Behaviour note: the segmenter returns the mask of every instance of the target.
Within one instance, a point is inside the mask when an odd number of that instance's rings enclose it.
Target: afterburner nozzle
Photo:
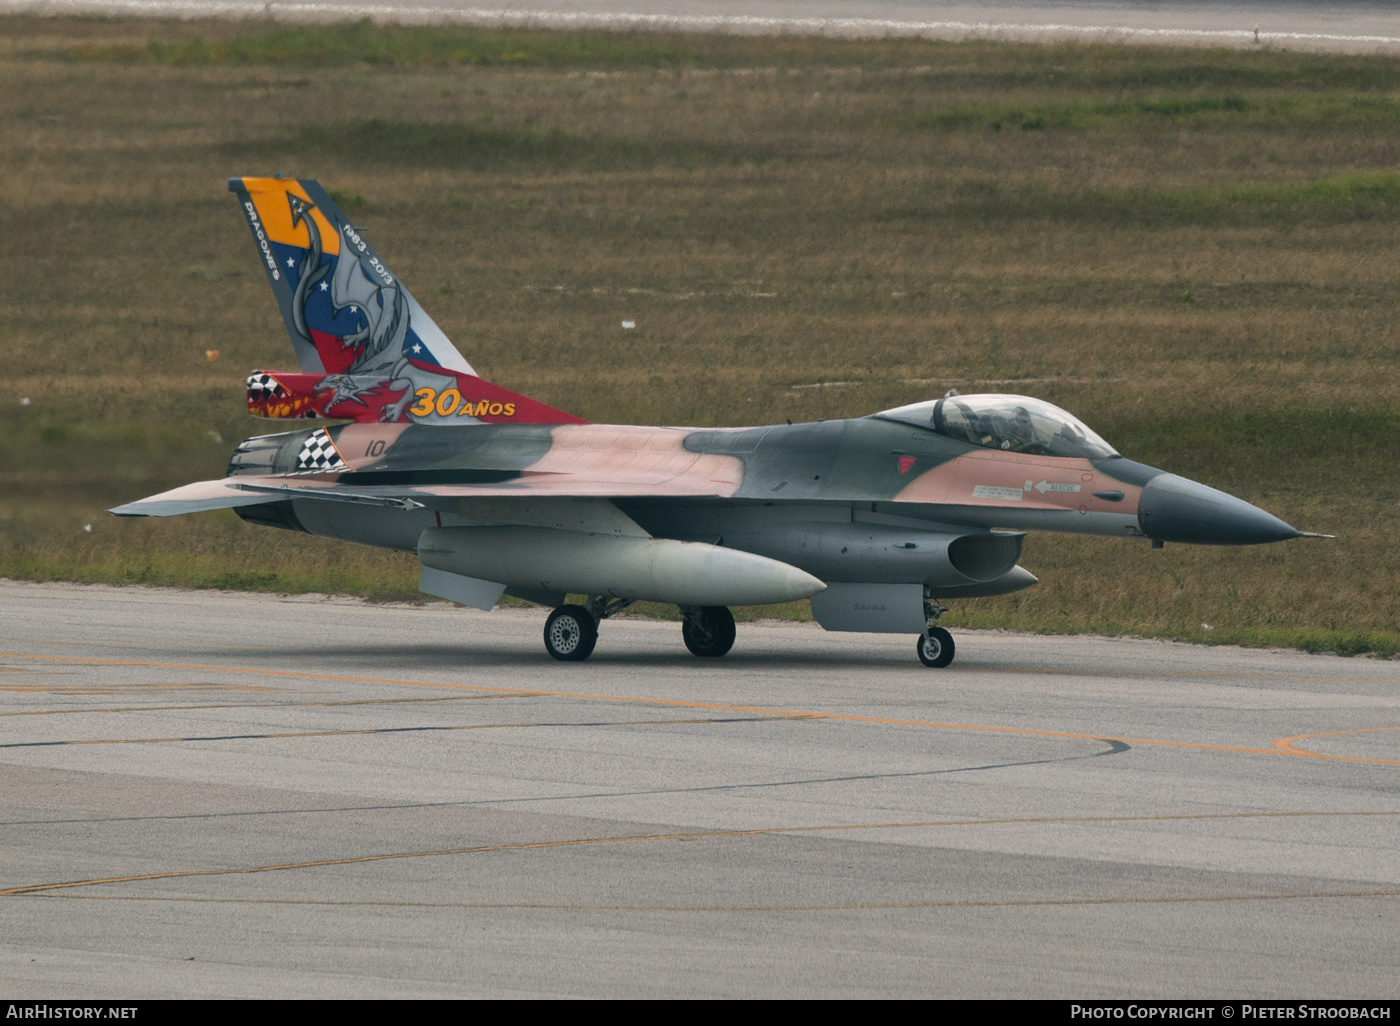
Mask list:
[[[1218,490],[1172,474],[1154,476],[1143,488],[1138,509],[1138,519],[1142,532],[1154,541],[1222,545],[1248,545],[1281,541],[1306,535],[1282,520],[1249,503]]]

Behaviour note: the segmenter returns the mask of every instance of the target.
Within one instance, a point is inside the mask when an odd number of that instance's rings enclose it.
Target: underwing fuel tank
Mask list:
[[[419,559],[428,568],[521,589],[584,594],[697,606],[741,606],[779,603],[807,598],[825,589],[824,582],[806,572],[778,560],[705,543],[630,536],[617,537],[538,527],[434,527],[423,532],[418,545]]]

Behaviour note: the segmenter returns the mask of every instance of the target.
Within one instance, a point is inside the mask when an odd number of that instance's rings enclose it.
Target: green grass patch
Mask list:
[[[1197,202],[1203,207],[1231,208],[1239,216],[1259,215],[1279,218],[1296,217],[1301,220],[1311,215],[1322,219],[1336,221],[1377,217],[1393,217],[1400,208],[1400,175],[1388,171],[1345,175],[1302,183],[1263,183],[1246,185],[1230,189],[1210,190],[1181,194],[1177,200],[1185,205]]]
[[[478,170],[565,168],[594,171],[650,168],[662,164],[677,165],[743,159],[742,151],[688,143],[647,142],[607,137],[582,137],[555,127],[498,126],[484,120],[439,123],[370,119],[329,124],[306,125],[293,136],[272,142],[226,144],[222,149],[231,156],[282,154],[348,162],[455,168]]]
[[[261,571],[247,568],[230,568],[226,562],[208,553],[149,553],[108,554],[97,558],[81,558],[81,554],[5,560],[0,576],[37,581],[75,581],[80,583],[248,591],[281,594],[327,593],[352,595],[376,601],[422,601],[425,597],[417,590],[417,573],[406,567],[399,573],[367,572],[351,567],[318,566],[302,558],[277,569]]]
[[[1057,221],[1086,225],[1155,227],[1181,225],[1229,227],[1332,225],[1371,220],[1391,221],[1400,215],[1400,174],[1388,172],[1356,172],[1308,182],[1260,182],[1228,187],[1143,189],[1051,189],[1029,185],[1010,187],[994,179],[971,180],[945,189],[921,203],[892,205],[877,216],[885,222],[1014,222]]]
[[[175,67],[222,65],[281,65],[304,68],[336,68],[359,64],[386,66],[511,66],[557,68],[653,68],[674,66],[692,59],[684,47],[657,45],[642,37],[621,34],[551,33],[440,27],[376,26],[369,18],[347,24],[291,25],[239,33],[226,38],[210,39],[200,35],[181,41],[153,40],[143,45],[93,43],[69,48],[64,55],[70,61],[136,63]]]
[[[226,419],[216,428],[212,420],[190,423],[66,419],[52,411],[40,410],[33,416],[0,416],[0,486],[18,492],[38,488],[66,489],[71,493],[96,491],[109,496],[127,489],[140,489],[186,473],[221,477],[237,432],[246,432],[251,425],[247,418]]]
[[[1312,484],[1336,488],[1348,480],[1363,481],[1373,501],[1400,500],[1400,475],[1374,476],[1373,469],[1400,452],[1400,411],[1388,408],[1297,408],[1284,410],[1224,411],[1214,416],[1181,416],[1118,424],[1106,423],[1102,428],[1120,451],[1143,463],[1172,468],[1174,472],[1222,483],[1221,487],[1262,481],[1295,488]]]
[[[358,210],[367,207],[367,202],[364,197],[349,190],[332,188],[327,190],[328,194],[335,203],[343,209],[351,209]]]
[[[23,51],[31,58],[173,67],[241,66],[434,68],[449,67],[639,70],[690,67],[771,67],[798,69],[918,70],[919,82],[939,86],[949,83],[986,89],[1091,90],[1275,90],[1384,92],[1400,88],[1400,67],[1392,60],[1365,55],[1124,46],[1072,42],[1054,45],[900,39],[838,41],[804,36],[759,37],[651,32],[572,32],[444,26],[377,25],[367,18],[354,23],[263,26],[250,22],[149,21],[137,32],[122,31],[115,42],[107,28],[128,23],[86,18],[53,19],[19,15],[7,17],[11,38],[22,47],[26,38],[44,37],[44,46]],[[74,40],[68,46],[51,42],[56,23]],[[153,38],[132,42],[137,33]]]
[[[1214,127],[1294,132],[1305,129],[1310,131],[1384,133],[1400,125],[1400,97],[1354,93],[1292,94],[1190,93],[1119,99],[1084,97],[1051,102],[970,104],[922,112],[896,122],[896,126],[912,130],[956,131],[963,130],[1110,130],[1149,131]]]
[[[1014,104],[968,105],[914,115],[904,124],[911,129],[929,129],[945,131],[972,129],[1007,130],[1033,130],[1116,126],[1130,123],[1187,125],[1218,121],[1222,115],[1247,113],[1260,105],[1237,95],[1220,96],[1189,96],[1123,101],[1110,101],[1086,99],[1036,105]]]

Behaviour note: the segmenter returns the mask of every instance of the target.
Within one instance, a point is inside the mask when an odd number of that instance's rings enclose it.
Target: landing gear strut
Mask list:
[[[683,617],[682,638],[690,652],[699,657],[719,657],[724,655],[732,648],[736,635],[735,622],[731,612],[724,606],[697,607],[680,607]]]
[[[916,648],[919,659],[925,665],[931,668],[942,668],[947,666],[953,661],[955,653],[955,644],[952,636],[946,629],[936,626],[935,622],[942,613],[947,611],[947,607],[937,604],[925,588],[924,606],[927,622],[925,630],[918,638]]]

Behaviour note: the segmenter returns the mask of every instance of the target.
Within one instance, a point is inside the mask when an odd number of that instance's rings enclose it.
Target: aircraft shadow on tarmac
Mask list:
[[[574,668],[562,666],[532,645],[484,638],[461,644],[415,644],[398,649],[382,646],[261,647],[260,656],[296,660],[319,656],[334,656],[340,663],[353,664],[378,675],[399,676],[425,672],[450,672],[497,666],[507,662],[513,667],[533,666],[557,668],[561,682],[570,681]],[[919,669],[902,638],[885,651],[867,651],[843,660],[837,646],[827,649],[804,644],[794,637],[792,645],[757,651],[733,651],[718,660],[699,659],[685,651],[677,638],[677,651],[669,652],[659,647],[641,650],[596,652],[587,663],[588,669],[610,666],[648,666],[711,671],[766,668],[790,670],[800,666],[825,667],[841,664]],[[205,649],[208,658],[235,661],[247,659],[246,648]],[[994,664],[968,659],[959,664],[958,669],[995,669]]]

